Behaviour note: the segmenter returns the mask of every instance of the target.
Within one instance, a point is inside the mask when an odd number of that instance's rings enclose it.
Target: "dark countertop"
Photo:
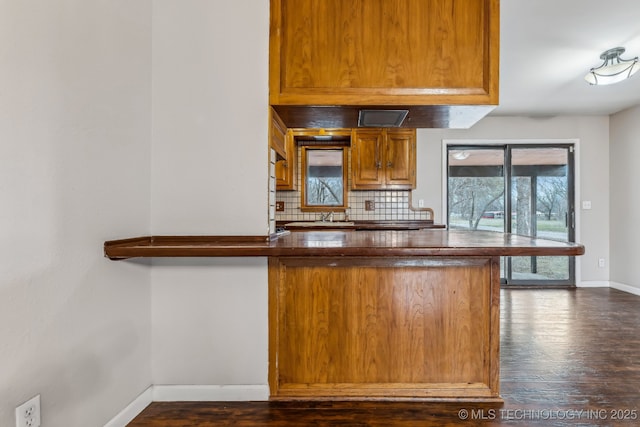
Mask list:
[[[121,240],[106,241],[104,245],[105,256],[115,260],[136,257],[298,257],[315,256],[338,257],[401,257],[424,256],[571,256],[584,254],[584,246],[579,244],[532,238],[506,233],[479,231],[429,229],[431,230],[389,231],[293,231],[272,240],[265,236],[147,236]]]

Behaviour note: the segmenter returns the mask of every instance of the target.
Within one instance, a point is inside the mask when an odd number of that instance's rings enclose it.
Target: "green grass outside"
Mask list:
[[[568,275],[568,257],[557,257],[538,257],[537,271],[535,273],[539,279],[545,278],[549,280],[566,280]],[[538,220],[538,232],[551,232],[566,233],[567,230],[563,221],[551,220]],[[514,274],[522,273],[523,274],[533,273],[531,270],[531,257],[512,257],[513,266],[512,264]],[[485,230],[503,231],[504,223],[503,219],[482,218],[478,226]],[[460,219],[454,219],[450,223],[453,227],[468,228],[468,221]]]
[[[550,220],[537,220],[538,231],[559,232],[567,232],[564,221]],[[479,224],[479,226],[495,229],[498,231],[503,231],[504,227],[504,220],[500,219],[482,218]],[[450,224],[455,227],[461,227],[468,228],[468,221],[458,218],[450,220]]]

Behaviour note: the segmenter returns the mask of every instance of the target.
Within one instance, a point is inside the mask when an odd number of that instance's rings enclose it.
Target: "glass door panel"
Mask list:
[[[573,184],[572,173],[573,165],[570,146],[538,147],[509,147],[508,157],[510,162],[511,221],[507,229],[516,234],[565,241],[573,241]],[[573,257],[512,257],[509,261],[507,283],[512,284],[569,284],[573,279]]]
[[[448,146],[448,210],[447,223],[450,229],[460,229],[508,232],[527,236],[566,241],[574,241],[573,145],[508,145]],[[508,285],[574,285],[574,257],[555,257],[508,257],[501,259],[501,280]]]
[[[506,219],[505,214],[505,149],[501,147],[451,147],[448,152],[448,215],[447,222],[450,229],[482,230],[504,232]],[[505,277],[504,259],[501,259],[501,278]]]

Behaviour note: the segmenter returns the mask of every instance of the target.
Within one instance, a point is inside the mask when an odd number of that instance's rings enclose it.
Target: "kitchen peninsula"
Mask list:
[[[419,231],[294,231],[276,238],[220,236],[151,236],[104,242],[105,255],[113,260],[140,257],[269,257],[269,380],[272,399],[407,399],[499,401],[499,312],[500,256],[571,256],[585,253],[582,245],[493,232],[432,229]]]

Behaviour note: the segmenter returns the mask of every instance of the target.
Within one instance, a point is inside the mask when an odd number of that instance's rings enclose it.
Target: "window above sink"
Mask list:
[[[300,210],[308,212],[323,212],[334,211],[341,212],[348,208],[347,173],[347,151],[344,146],[334,146],[326,145],[318,146],[310,145],[301,147],[302,175],[302,186]]]

